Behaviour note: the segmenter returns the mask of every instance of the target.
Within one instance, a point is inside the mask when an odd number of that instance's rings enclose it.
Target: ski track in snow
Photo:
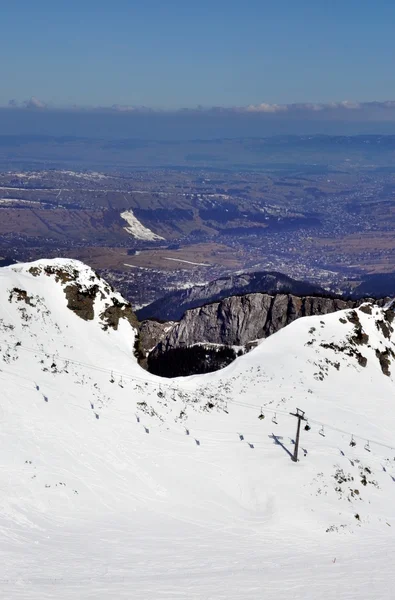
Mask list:
[[[173,261],[178,262],[194,265],[199,266],[203,266],[207,267],[212,265],[205,263],[203,263],[191,262],[191,261],[179,259],[177,258],[164,257],[165,260]]]
[[[78,280],[85,289],[98,284],[94,320],[85,322],[68,309],[62,285],[52,274],[33,276],[23,264],[0,269],[0,379],[2,390],[0,405],[0,598],[15,600],[121,599],[273,600],[284,597],[294,600],[392,600],[394,584],[395,472],[393,378],[383,375],[376,353],[394,345],[380,330],[385,311],[373,307],[371,315],[355,310],[368,343],[348,345],[368,359],[366,367],[343,351],[334,350],[356,333],[351,311],[299,320],[268,339],[221,372],[167,381],[140,369],[133,355],[134,331],[127,321],[121,321],[118,330],[103,330],[100,316],[109,297],[115,295],[80,262],[59,260],[36,263],[79,272]],[[305,410],[312,430],[302,431],[299,463],[292,463],[286,450],[292,452],[297,420],[288,413],[298,407]],[[25,302],[14,290],[27,290],[29,302]],[[351,432],[358,445],[350,447]],[[266,419],[257,419],[262,407]],[[370,439],[371,453],[363,448]],[[318,434],[323,424],[325,437]]]

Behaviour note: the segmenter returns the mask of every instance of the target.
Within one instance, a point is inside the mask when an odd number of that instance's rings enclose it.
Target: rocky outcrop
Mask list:
[[[62,286],[66,299],[68,308],[80,318],[86,321],[91,321],[96,318],[104,330],[112,329],[118,330],[120,319],[126,319],[134,328],[138,329],[138,321],[129,303],[124,301],[121,295],[119,294],[89,267],[78,261],[63,259],[54,259],[46,261],[38,261],[28,269],[29,273],[35,277],[45,276],[52,277]],[[27,302],[26,290],[14,289],[13,293],[19,301],[23,300]]]
[[[94,316],[94,303],[99,289],[97,285],[94,285],[86,289],[82,289],[78,284],[72,284],[64,288],[68,308],[74,312],[78,316],[84,320],[93,320]]]
[[[117,330],[121,319],[126,319],[133,327],[138,328],[138,321],[129,303],[121,302],[114,297],[112,299],[112,305],[107,306],[104,311],[100,314],[100,318],[103,323],[103,329],[106,330],[110,328]]]
[[[174,322],[169,322],[165,323],[153,320],[146,320],[139,324],[139,349],[143,356],[145,356],[154,349],[157,344],[160,343],[171,330],[175,324]]]
[[[185,311],[236,295],[242,295],[254,293],[276,294],[281,293],[292,294],[300,296],[325,294],[325,290],[317,285],[302,281],[298,281],[278,272],[252,272],[223,277],[201,286],[195,286],[188,289],[174,291],[137,311],[137,315],[140,320],[149,319],[159,319],[164,321],[181,319]]]
[[[243,346],[255,339],[264,338],[278,331],[298,318],[313,315],[322,315],[356,306],[355,302],[332,298],[309,296],[300,297],[290,294],[281,294],[273,295],[261,293],[255,293],[242,296],[234,296],[201,307],[186,311],[182,319],[169,330],[158,344],[154,352],[159,353],[165,352],[171,349],[191,346],[198,343],[211,343],[229,346],[232,345]]]
[[[9,296],[9,302],[11,302],[15,300],[19,302],[23,302],[28,305],[33,306],[32,298],[27,294],[26,290],[23,290],[19,288],[13,288],[10,293]]]

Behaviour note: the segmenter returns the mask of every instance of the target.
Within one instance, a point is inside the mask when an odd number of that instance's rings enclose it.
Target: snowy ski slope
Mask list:
[[[135,331],[126,319],[121,319],[117,330],[105,326],[102,313],[117,295],[87,267],[76,261],[57,260],[0,268],[0,449],[0,597],[7,599],[192,599],[229,600],[264,599],[389,600],[395,597],[394,550],[395,512],[395,409],[392,355],[393,347],[392,312],[366,305],[359,310],[301,319],[266,340],[224,370],[208,375],[166,381],[141,370],[133,354]],[[83,291],[97,285],[93,320],[85,321],[67,307],[65,288],[77,283]],[[297,420],[289,414],[298,407],[305,411],[312,430],[302,430],[299,463],[291,462]],[[349,446],[352,434],[357,445]]]

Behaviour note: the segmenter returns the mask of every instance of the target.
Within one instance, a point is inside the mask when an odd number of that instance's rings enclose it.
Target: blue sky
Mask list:
[[[142,105],[167,108],[206,106],[241,106],[263,103],[326,102],[344,100],[362,101],[395,99],[395,79],[393,73],[395,54],[395,3],[390,0],[209,0],[112,0],[67,0],[19,0],[11,3],[3,1],[8,7],[2,11],[0,26],[0,104],[4,105],[13,98],[20,102],[34,96],[53,105]]]

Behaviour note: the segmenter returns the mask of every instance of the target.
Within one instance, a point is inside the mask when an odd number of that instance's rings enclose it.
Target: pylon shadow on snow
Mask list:
[[[289,455],[292,460],[293,458],[293,453],[280,441],[284,438],[281,436],[279,436],[272,433],[272,434],[268,436],[269,438],[273,440],[275,445],[278,445],[282,447],[285,452]]]

